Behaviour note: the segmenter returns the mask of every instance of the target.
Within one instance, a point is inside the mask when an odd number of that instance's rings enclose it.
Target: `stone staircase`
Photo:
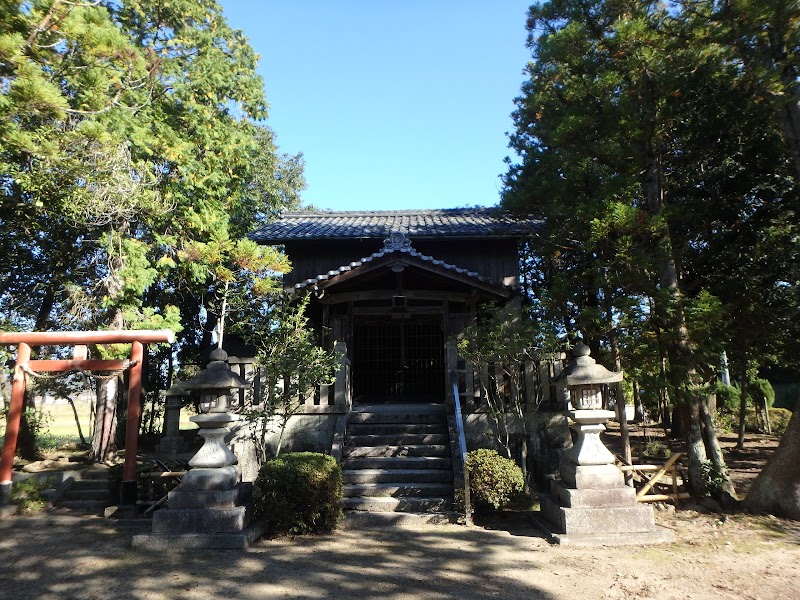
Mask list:
[[[109,472],[107,467],[96,466],[91,468],[79,471],[57,491],[57,495],[52,502],[54,507],[84,514],[102,514],[105,508],[114,503],[111,497],[109,486]]]
[[[357,407],[349,413],[342,460],[344,492],[343,508],[347,511],[417,513],[442,513],[451,511],[453,502],[453,474],[446,412],[444,404],[388,404]]]

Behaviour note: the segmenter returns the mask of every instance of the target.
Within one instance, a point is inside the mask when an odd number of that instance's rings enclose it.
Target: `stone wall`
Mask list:
[[[527,426],[529,437],[528,447],[529,467],[537,488],[543,491],[549,491],[548,477],[557,473],[564,453],[572,447],[571,436],[566,415],[562,412],[538,411],[528,416]],[[465,433],[468,450],[480,448],[492,448],[504,455],[503,450],[492,435],[493,423],[489,414],[484,412],[475,412],[464,415],[465,425]],[[512,435],[512,444],[520,445],[520,432],[518,428]]]
[[[329,454],[331,450],[338,414],[307,414],[305,415],[295,415],[290,418],[283,436],[281,453],[304,451],[318,452]],[[239,459],[239,464],[242,469],[242,481],[254,481],[257,476],[259,467],[248,424],[244,425],[234,433],[230,442],[230,446]],[[277,448],[279,434],[279,424],[276,420],[271,432],[268,436],[267,445],[271,454],[275,452]]]

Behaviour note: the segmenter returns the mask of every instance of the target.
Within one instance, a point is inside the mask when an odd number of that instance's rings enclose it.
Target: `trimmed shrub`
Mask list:
[[[269,531],[276,533],[292,533],[299,534],[329,531],[335,528],[342,514],[342,471],[334,458],[328,455],[308,452],[286,453],[267,460],[260,470],[255,485],[255,516],[264,520]]]
[[[495,450],[485,449],[479,449],[467,453],[466,466],[469,476],[471,500],[478,507],[499,509],[510,503],[524,488],[524,481],[521,469],[513,460],[500,456]]]
[[[782,408],[770,408],[769,411],[770,422],[773,434],[779,435],[783,435],[786,431],[789,422],[792,416],[792,411]]]
[[[741,396],[741,391],[739,387],[735,385],[727,386],[718,381],[715,388],[717,403],[717,411],[729,414],[738,414]]]
[[[766,403],[766,407],[772,407],[775,400],[775,392],[769,381],[765,379],[757,378],[752,381],[748,388],[750,395],[751,402],[756,406],[761,407]]]

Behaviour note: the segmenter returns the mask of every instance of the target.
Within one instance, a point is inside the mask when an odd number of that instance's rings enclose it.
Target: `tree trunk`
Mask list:
[[[89,462],[105,462],[115,450],[116,419],[117,399],[119,380],[118,375],[106,378],[99,378],[97,384],[95,410],[95,420],[91,448],[89,455]]]
[[[722,479],[722,484],[720,492],[721,497],[717,499],[723,507],[734,505],[738,500],[735,488],[732,481],[731,481],[714,425],[712,415],[708,405],[708,399],[704,402],[701,402],[701,418],[705,432],[706,452],[715,468],[716,472]]]
[[[632,381],[633,389],[633,396],[635,409],[634,412],[634,422],[639,423],[643,423],[645,419],[645,411],[640,392],[640,389],[637,381]]]
[[[744,502],[745,508],[754,512],[772,514],[800,521],[800,456],[800,407],[796,408],[778,447],[769,461],[759,474],[752,486]]]
[[[696,401],[692,400],[689,405],[689,422],[687,440],[687,450],[689,462],[689,486],[692,494],[701,497],[707,495],[708,489],[705,475],[703,470],[703,466],[707,459],[704,442],[700,425],[700,403]]]
[[[748,396],[748,387],[747,360],[745,355],[743,354],[741,358],[742,364],[740,382],[740,390],[741,388],[739,418],[738,431],[738,436],[736,448],[738,450],[743,450],[745,445],[745,433],[746,411]]]
[[[20,427],[18,435],[17,452],[22,459],[30,461],[40,460],[40,456],[34,428],[29,419],[29,415],[35,412],[35,403],[31,393],[28,389],[24,395],[23,404],[23,410],[20,421]]]

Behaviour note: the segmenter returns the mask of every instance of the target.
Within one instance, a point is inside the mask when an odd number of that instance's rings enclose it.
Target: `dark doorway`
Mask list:
[[[405,319],[394,319],[387,317],[358,319],[354,323],[352,371],[353,381],[353,397],[358,402],[444,402],[444,347],[441,317]]]

